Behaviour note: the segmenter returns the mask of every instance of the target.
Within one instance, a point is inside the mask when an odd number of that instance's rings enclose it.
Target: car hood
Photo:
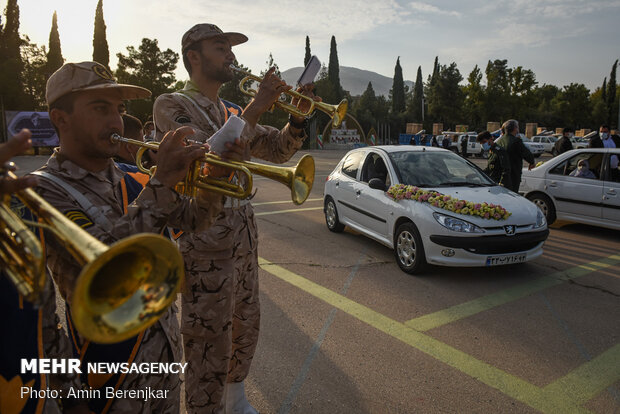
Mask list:
[[[506,209],[511,214],[509,218],[505,220],[491,220],[467,214],[457,214],[451,211],[436,207],[427,204],[432,210],[440,213],[447,214],[462,218],[466,220],[482,227],[492,227],[496,225],[506,225],[510,224],[521,225],[533,224],[536,222],[538,207],[525,198],[501,186],[495,186],[491,187],[478,187],[474,188],[454,187],[448,188],[444,187],[436,188],[428,188],[428,190],[433,190],[445,195],[449,195],[453,198],[457,198],[464,201],[482,204],[483,203],[499,205]]]

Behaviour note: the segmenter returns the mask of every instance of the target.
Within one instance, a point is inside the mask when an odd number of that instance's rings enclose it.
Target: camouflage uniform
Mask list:
[[[221,196],[214,196],[210,202],[206,199],[188,200],[152,178],[137,198],[128,206],[125,214],[120,184],[124,174],[111,160],[107,169],[98,173],[90,172],[79,167],[56,151],[41,170],[60,178],[86,197],[112,224],[112,228],[103,228],[94,223],[93,219],[87,215],[76,201],[57,185],[46,179],[41,179],[36,191],[58,210],[74,221],[96,238],[108,245],[122,238],[141,232],[159,233],[167,224],[189,231],[198,231],[207,228],[221,208]],[[180,381],[178,375],[148,375],[129,373],[118,390],[134,390],[149,387],[155,390],[169,390],[167,399],[115,399],[109,408],[108,413],[148,413],[178,413],[180,408]],[[162,318],[145,332],[141,344],[133,362],[137,363],[148,362],[180,362],[182,358],[176,310],[174,304]],[[70,304],[77,277],[82,268],[62,245],[51,235],[46,237],[47,264],[64,299]]]
[[[189,364],[186,379],[186,405],[189,413],[220,412],[223,408],[224,383],[241,382],[247,377],[258,339],[260,317],[258,276],[257,229],[253,209],[248,200],[227,199],[223,210],[212,227],[203,232],[185,233],[180,237],[180,249],[184,256],[188,289],[183,293],[181,326],[186,360]],[[165,131],[186,125],[193,127],[197,131],[193,139],[204,142],[223,125],[227,116],[223,102],[215,103],[200,93],[196,86],[190,80],[181,92],[161,95],[155,102],[154,112],[158,141]],[[306,136],[295,137],[290,133],[288,125],[280,131],[272,127],[258,125],[254,128],[246,124],[241,136],[249,148],[251,156],[277,163],[286,162],[301,146]],[[204,117],[205,112],[211,121]]]

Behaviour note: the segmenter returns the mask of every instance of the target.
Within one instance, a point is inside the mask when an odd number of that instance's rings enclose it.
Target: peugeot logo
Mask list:
[[[503,227],[507,235],[514,235],[516,231],[516,226],[512,225],[507,225]]]

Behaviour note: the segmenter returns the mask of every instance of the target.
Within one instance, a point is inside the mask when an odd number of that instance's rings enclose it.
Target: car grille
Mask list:
[[[469,252],[477,254],[494,254],[513,253],[530,250],[536,247],[540,242],[536,242],[522,243],[516,243],[512,245],[508,246],[489,246],[473,248],[464,248]]]

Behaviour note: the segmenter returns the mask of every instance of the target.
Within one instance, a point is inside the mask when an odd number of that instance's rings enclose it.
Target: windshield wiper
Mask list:
[[[467,182],[462,181],[460,182],[444,182],[437,185],[437,187],[483,187],[492,186],[492,184],[477,183]]]

